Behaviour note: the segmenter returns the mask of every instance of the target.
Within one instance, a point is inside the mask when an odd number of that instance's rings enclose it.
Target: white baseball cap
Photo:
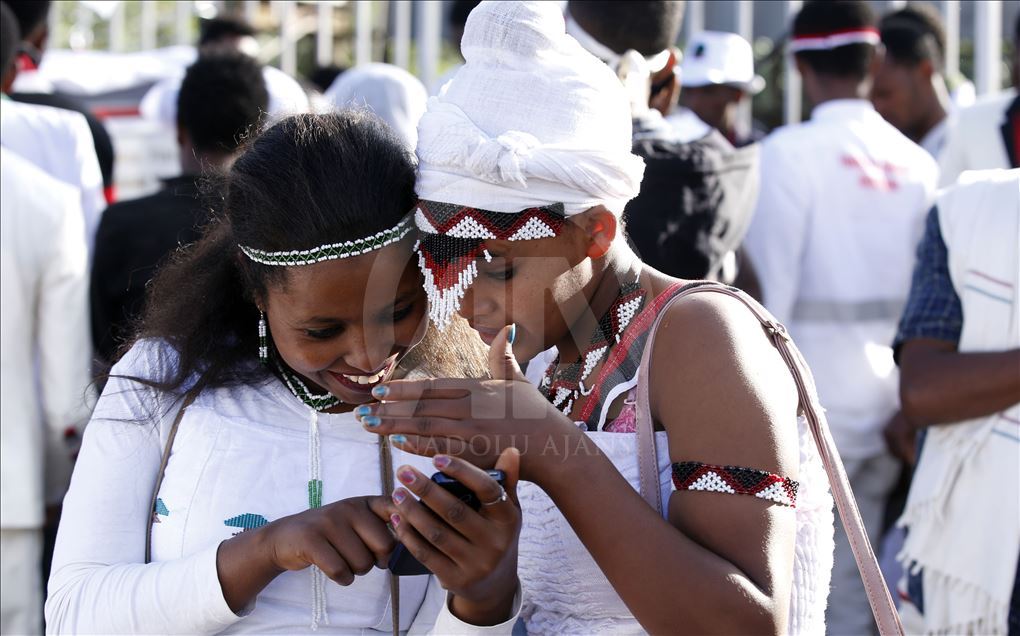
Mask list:
[[[692,87],[721,84],[737,87],[753,95],[759,93],[765,86],[765,79],[754,73],[754,60],[751,45],[739,35],[734,33],[713,31],[703,31],[694,35],[687,44],[681,68],[681,86]]]

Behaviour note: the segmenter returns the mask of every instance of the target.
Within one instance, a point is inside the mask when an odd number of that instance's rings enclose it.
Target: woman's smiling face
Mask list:
[[[348,404],[360,404],[372,401],[370,390],[422,336],[425,328],[426,300],[420,273],[413,258],[414,237],[410,236],[401,241],[364,255],[287,269],[283,284],[270,285],[262,305],[266,314],[271,342],[285,364],[313,385],[326,390]]]

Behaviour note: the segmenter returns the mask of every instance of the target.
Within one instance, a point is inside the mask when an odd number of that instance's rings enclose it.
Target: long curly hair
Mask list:
[[[120,351],[121,355],[140,339],[154,339],[170,344],[174,361],[163,366],[161,378],[132,378],[167,393],[200,392],[206,388],[262,382],[268,373],[254,361],[258,347],[256,298],[265,297],[268,286],[283,282],[286,268],[261,265],[245,257],[238,246],[251,245],[271,251],[313,248],[326,242],[362,238],[396,225],[415,205],[415,161],[405,145],[381,120],[364,111],[350,110],[324,114],[303,114],[287,117],[250,140],[226,174],[207,183],[207,193],[215,193],[212,216],[197,242],[178,251],[157,274],[147,290],[146,304],[132,340]],[[443,335],[443,346],[437,346],[432,329],[408,360],[431,375],[484,375],[485,347],[463,323]]]

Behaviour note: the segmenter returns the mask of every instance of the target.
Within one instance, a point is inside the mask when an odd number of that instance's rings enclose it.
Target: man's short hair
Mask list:
[[[13,63],[17,51],[20,44],[21,37],[18,23],[16,18],[5,2],[0,2],[0,75],[4,75]]]
[[[599,42],[620,55],[631,49],[645,56],[657,54],[675,43],[678,36],[683,15],[684,2],[675,0],[632,0],[625,2],[617,0],[569,0],[567,9],[572,18],[587,32]]]
[[[218,16],[218,17],[202,20],[200,24],[200,34],[197,46],[201,47],[226,37],[254,37],[257,32],[248,22],[241,17],[235,16]]]
[[[914,4],[884,16],[880,23],[881,39],[887,54],[896,63],[915,66],[926,60],[931,62],[936,69],[941,70],[944,64],[946,37],[940,14],[931,4]]]
[[[868,3],[863,0],[807,0],[793,21],[793,37],[831,34],[849,30],[876,28],[876,17]],[[868,75],[870,63],[875,53],[875,47],[867,43],[854,43],[827,50],[809,50],[796,52],[796,56],[818,74],[863,79]]]
[[[249,128],[256,125],[267,108],[269,99],[260,64],[252,58],[237,52],[203,55],[187,69],[178,97],[177,114],[177,125],[186,130],[195,149],[202,152],[232,152],[238,148]]]
[[[48,17],[51,4],[50,0],[4,0],[17,22],[21,38],[28,38],[37,28],[45,23]]]

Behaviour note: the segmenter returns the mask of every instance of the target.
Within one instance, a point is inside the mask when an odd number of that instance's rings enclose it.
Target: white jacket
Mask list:
[[[41,105],[22,103],[4,98],[0,103],[0,145],[14,152],[57,179],[78,189],[80,194],[79,213],[84,219],[82,234],[86,240],[90,255],[94,242],[94,237],[106,204],[101,173],[91,132],[84,116],[77,112]]]
[[[1006,120],[1006,111],[1017,97],[1017,89],[1011,89],[987,98],[959,112],[947,134],[948,139],[939,158],[940,172],[940,186],[954,185],[963,172],[971,170],[1006,169],[1011,168],[1001,129]]]
[[[86,393],[90,379],[87,298],[88,285],[86,252],[78,192],[5,148],[0,147],[0,296],[4,316],[0,324],[0,512],[0,528],[41,528],[45,501],[57,502],[66,488],[70,472],[70,458],[64,446],[64,429],[82,424],[88,419]],[[44,496],[44,479],[50,480],[49,497]]]
[[[766,307],[788,327],[810,365],[838,447],[844,458],[866,458],[883,452],[882,427],[898,408],[898,378],[890,346],[909,290],[915,250],[922,233],[924,219],[933,201],[938,169],[931,156],[882,119],[867,100],[833,100],[815,107],[810,121],[776,130],[762,144],[760,198],[745,245],[761,280]]]

